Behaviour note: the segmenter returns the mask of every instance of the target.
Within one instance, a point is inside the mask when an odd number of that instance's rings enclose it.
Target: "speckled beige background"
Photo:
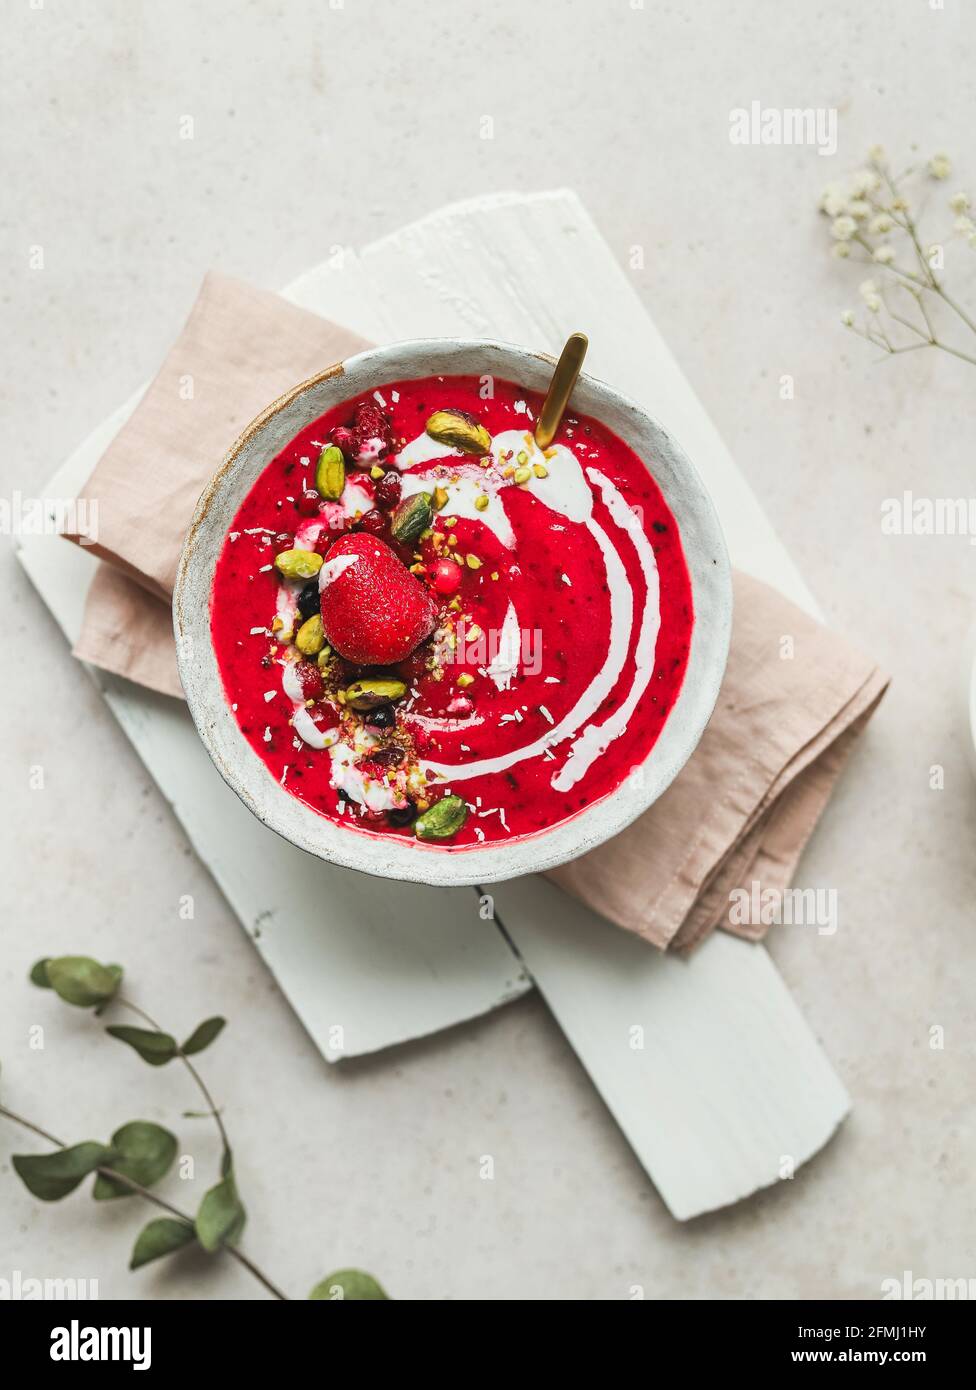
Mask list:
[[[636,244],[646,251],[638,288],[835,625],[871,648],[896,681],[802,867],[802,883],[838,888],[842,927],[833,939],[784,928],[771,950],[854,1098],[855,1112],[835,1141],[790,1184],[683,1228],[672,1222],[538,998],[393,1054],[329,1069],[314,1051],[4,545],[8,624],[3,703],[0,1037],[4,1100],[71,1140],[103,1135],[128,1117],[172,1119],[193,1102],[175,1069],[151,1072],[23,978],[37,955],[78,949],[127,964],[134,994],[181,1033],[216,1009],[232,1022],[204,1063],[237,1146],[241,1184],[252,1215],[245,1247],[296,1296],[332,1267],[355,1262],[375,1271],[397,1297],[622,1299],[638,1283],[649,1297],[876,1297],[886,1276],[976,1277],[973,1114],[976,786],[967,762],[960,650],[973,616],[975,550],[963,539],[882,537],[880,501],[907,488],[930,497],[973,493],[973,367],[921,352],[886,363],[839,327],[838,311],[856,298],[857,273],[827,259],[815,204],[821,184],[855,166],[868,144],[954,153],[962,184],[976,193],[974,21],[961,2],[708,0],[640,7],[623,0],[294,3],[10,0],[0,80],[6,168],[2,239],[4,441],[0,493],[34,493],[78,440],[154,371],[210,265],[275,288],[341,244],[357,245],[451,199],[500,188],[576,187],[623,264]],[[30,1200],[9,1169],[9,1153],[30,1146],[0,1121],[0,1275],[97,1277],[102,1297],[254,1296],[257,1287],[234,1267],[191,1258],[129,1276],[126,1255],[143,1213],[122,1202],[96,1212],[81,1193],[54,1208]],[[839,153],[830,160],[807,148],[730,146],[729,109],[750,103],[839,108]],[[179,1130],[205,1181],[216,1151],[203,1121],[179,1120]],[[957,241],[949,250],[951,280],[976,305],[976,254]],[[196,896],[195,921],[176,916],[181,893]],[[478,1156],[495,1155],[495,1181],[479,1180]],[[29,790],[28,767],[45,766],[46,790]],[[934,763],[945,767],[945,790],[929,790]],[[495,139],[479,139],[481,115],[494,116]],[[27,269],[34,245],[44,246],[44,271]],[[944,1051],[928,1047],[932,1025],[945,1028]],[[31,1050],[28,1029],[43,1025],[45,1049]],[[781,375],[794,377],[795,399],[780,399]],[[178,139],[187,113],[196,138]]]

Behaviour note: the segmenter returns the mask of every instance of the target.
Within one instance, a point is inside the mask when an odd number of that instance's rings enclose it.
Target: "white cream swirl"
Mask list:
[[[659,579],[654,553],[637,517],[615,485],[595,468],[584,469],[573,451],[561,445],[542,453],[529,431],[511,430],[498,433],[492,441],[492,464],[487,470],[422,434],[401,450],[397,466],[418,468],[417,472],[403,474],[403,495],[429,489],[432,468],[449,497],[443,512],[468,517],[487,526],[507,548],[514,549],[515,537],[503,503],[504,492],[514,484],[503,474],[513,463],[533,469],[527,488],[540,502],[569,521],[585,525],[599,547],[605,565],[610,601],[610,619],[607,655],[601,667],[570,712],[539,740],[498,756],[455,765],[424,760],[422,767],[454,782],[508,770],[573,738],[566,760],[553,776],[551,784],[556,791],[567,791],[578,782],[615,739],[623,734],[653,674],[656,643],[660,626]],[[635,677],[627,697],[615,713],[601,725],[587,724],[619,680],[626,661],[634,625],[634,595],[622,559],[603,528],[592,517],[593,495],[589,482],[597,487],[616,527],[628,537],[636,552],[647,588],[635,652]],[[488,673],[500,690],[508,688],[518,668],[506,660],[505,667]],[[504,626],[517,628],[517,616],[510,603]],[[482,493],[489,501],[477,508],[474,500]]]

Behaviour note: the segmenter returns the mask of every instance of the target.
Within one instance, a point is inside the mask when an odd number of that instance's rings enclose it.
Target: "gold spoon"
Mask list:
[[[549,447],[556,433],[577,380],[588,346],[588,339],[584,333],[572,333],[563,348],[555,368],[548,392],[534,432],[535,441],[540,450]]]

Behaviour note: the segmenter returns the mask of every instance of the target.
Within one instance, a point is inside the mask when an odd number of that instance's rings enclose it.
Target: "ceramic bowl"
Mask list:
[[[638,777],[633,774],[610,795],[551,828],[511,841],[450,849],[413,840],[362,833],[322,817],[278,785],[242,735],[226,699],[210,637],[209,603],[217,558],[236,511],[264,467],[305,425],[344,400],[394,381],[435,375],[492,374],[544,394],[551,376],[553,358],[494,341],[442,338],[404,342],[362,352],[298,385],[268,407],[238,438],[200,499],[183,548],[174,594],[174,620],[181,680],[197,730],[219,772],[259,820],[296,845],[332,863],[391,878],[442,885],[479,884],[550,868],[585,853],[625,828],[664,792],[695,749],[714,707],[725,666],[731,629],[732,593],[727,550],[714,507],[694,467],[675,440],[639,406],[596,379],[581,374],[573,395],[572,407],[602,420],[646,462],[676,519],[690,574],[695,615],[688,668],[680,694]]]

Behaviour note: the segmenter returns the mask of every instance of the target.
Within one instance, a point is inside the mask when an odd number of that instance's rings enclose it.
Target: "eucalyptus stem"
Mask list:
[[[193,1218],[175,1206],[127,1176],[107,1166],[99,1166],[95,1171],[107,1179],[117,1183],[183,1222],[191,1229],[195,1229]],[[220,1248],[252,1274],[274,1298],[288,1302],[288,1296],[246,1256],[232,1245],[222,1244]],[[42,1138],[54,1146],[63,1149],[68,1147],[64,1142],[38,1125],[0,1104],[0,1114],[16,1124]]]
[[[218,1109],[208,1088],[197,1070],[178,1044],[176,1055],[189,1072],[201,1094],[217,1126],[225,1154],[231,1154],[231,1148],[228,1136]],[[115,995],[113,1002],[129,1010],[142,1019],[158,1032],[166,1032],[144,1009],[122,996]]]

